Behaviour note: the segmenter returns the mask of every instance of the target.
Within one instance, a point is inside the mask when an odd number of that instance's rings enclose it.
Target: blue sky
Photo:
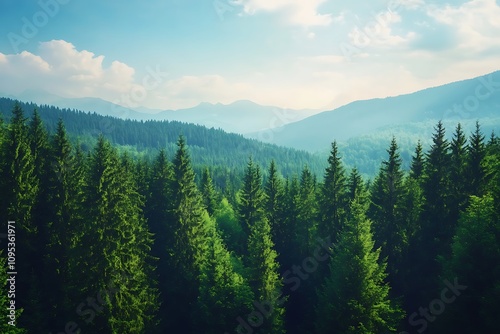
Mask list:
[[[42,91],[62,97],[98,97],[130,107],[142,106],[160,109],[176,109],[194,106],[202,102],[225,103],[246,99],[262,104],[291,108],[330,109],[355,100],[396,95],[488,73],[500,69],[500,0],[444,1],[406,0],[375,1],[288,0],[51,0],[2,0],[0,7],[0,93],[18,96],[25,91]]]

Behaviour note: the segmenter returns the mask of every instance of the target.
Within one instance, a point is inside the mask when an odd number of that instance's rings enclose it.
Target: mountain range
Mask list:
[[[487,136],[493,131],[498,134],[500,130],[500,70],[482,76],[433,87],[405,95],[356,101],[332,110],[321,112],[314,110],[286,110],[270,106],[263,106],[250,101],[237,101],[228,105],[220,104],[202,103],[195,107],[177,110],[162,110],[142,108],[129,109],[101,99],[91,98],[66,99],[42,92],[26,91],[18,99],[65,108],[94,112],[101,115],[134,120],[164,120],[191,123],[238,134],[264,142],[316,153],[320,159],[325,159],[328,154],[331,142],[336,140],[344,157],[344,161],[348,167],[357,166],[362,174],[369,175],[375,174],[393,135],[397,139],[405,165],[408,166],[412,153],[419,139],[426,148],[431,144],[429,139],[437,122],[441,120],[446,127],[448,139],[452,134],[455,126],[460,123],[468,134],[474,129],[476,121],[480,122],[483,133]]]
[[[230,104],[215,104],[204,102],[194,107],[175,110],[164,110],[141,107],[127,108],[117,104],[98,98],[87,97],[83,98],[63,98],[43,91],[27,90],[16,96],[2,94],[6,97],[34,103],[56,106],[60,108],[79,110],[89,112],[95,112],[100,115],[116,117],[121,119],[144,120],[177,121],[205,126],[209,128],[219,128],[227,132],[242,134],[252,133],[269,128],[279,127],[288,123],[298,121],[319,111],[311,109],[296,110],[279,108],[272,106],[265,106],[246,100],[236,101]]]
[[[254,133],[246,136],[271,143],[311,151],[322,151],[334,140],[345,142],[361,136],[371,136],[383,133],[390,135],[398,133],[398,137],[408,135],[426,137],[432,129],[432,125],[442,120],[445,125],[454,127],[459,121],[467,129],[474,125],[475,121],[479,120],[484,126],[483,130],[490,131],[500,126],[500,70],[486,75],[423,90],[414,93],[391,97],[373,99],[353,102],[332,110],[319,113],[297,122],[290,123],[274,129]]]

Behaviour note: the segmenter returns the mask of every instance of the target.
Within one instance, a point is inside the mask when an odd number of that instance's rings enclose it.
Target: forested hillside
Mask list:
[[[106,118],[54,112],[52,121],[43,122],[40,111],[28,116],[22,110],[31,106],[17,104],[11,108],[7,122],[0,124],[0,211],[2,232],[15,225],[15,239],[0,238],[3,258],[15,252],[15,300],[17,328],[9,325],[9,301],[4,293],[0,295],[0,332],[5,333],[312,333],[494,333],[500,330],[497,317],[500,301],[500,139],[494,135],[486,139],[479,124],[469,137],[458,124],[448,141],[442,123],[436,124],[428,151],[417,145],[405,173],[396,137],[389,144],[376,178],[366,183],[356,169],[345,170],[337,144],[332,143],[326,169],[317,174],[305,166],[299,176],[282,176],[286,166],[274,161],[264,166],[260,162],[267,146],[246,155],[241,186],[229,183],[222,189],[214,188],[211,169],[216,157],[206,159],[199,186],[195,181],[191,148],[186,143],[199,143],[218,131],[197,129],[183,134],[163,133],[168,140],[159,141],[153,123],[118,122],[114,131],[100,135],[87,153],[69,140],[69,128],[80,136]],[[117,150],[117,144],[126,144],[146,128],[159,149],[152,160],[133,158],[129,153]],[[175,135],[177,139],[174,153],[160,149]],[[0,262],[0,281],[11,278],[4,260]],[[220,132],[220,141],[205,145],[234,145]],[[226,198],[230,187],[236,188],[234,198]],[[65,122],[65,117],[73,117],[81,122]],[[258,148],[243,140],[249,151]]]
[[[31,114],[36,108],[49,133],[56,132],[58,120],[62,120],[72,141],[79,144],[83,150],[87,151],[96,144],[98,136],[102,134],[112,143],[120,146],[120,150],[127,151],[132,155],[151,159],[157,154],[158,150],[163,148],[170,157],[174,154],[178,136],[182,134],[187,138],[196,172],[200,174],[203,166],[208,165],[215,172],[214,180],[218,187],[223,187],[225,183],[225,176],[230,175],[230,179],[234,181],[242,175],[246,160],[252,155],[254,160],[261,165],[268,165],[272,159],[280,163],[284,175],[298,174],[306,164],[312,171],[319,173],[324,167],[326,163],[318,157],[302,151],[263,143],[252,139],[247,139],[237,134],[227,133],[222,130],[173,121],[147,121],[123,120],[108,116],[102,116],[95,113],[87,113],[75,110],[60,109],[52,106],[19,102],[22,109]],[[10,112],[17,101],[0,97],[0,113],[6,122],[11,117]]]

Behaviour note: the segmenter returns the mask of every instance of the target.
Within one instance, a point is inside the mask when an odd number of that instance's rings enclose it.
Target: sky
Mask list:
[[[500,0],[443,1],[403,0],[341,1],[333,0],[0,0],[0,94],[18,96],[28,91],[65,97],[98,97],[130,108],[177,109],[192,107],[204,102],[228,104],[238,100],[250,100],[260,104],[284,108],[328,110],[356,100],[399,95],[438,85],[483,75],[500,69]]]

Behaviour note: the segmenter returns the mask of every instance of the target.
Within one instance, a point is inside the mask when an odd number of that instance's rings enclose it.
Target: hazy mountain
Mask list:
[[[3,96],[11,98],[17,98],[24,101],[29,101],[34,103],[51,105],[63,108],[94,112],[104,116],[111,116],[123,119],[144,120],[162,120],[177,121],[205,126],[211,128],[220,128],[227,132],[243,134],[254,132],[269,128],[279,127],[289,123],[299,121],[319,111],[310,109],[298,110],[286,109],[270,106],[263,106],[250,101],[243,100],[225,105],[220,103],[214,104],[204,102],[194,107],[176,110],[162,110],[143,107],[127,108],[99,98],[65,98],[42,91],[28,90],[16,96]]]
[[[389,137],[393,133],[400,133],[403,137],[406,133],[414,138],[418,135],[415,131],[420,128],[430,129],[428,125],[441,120],[455,124],[459,122],[469,124],[479,120],[490,119],[486,123],[491,125],[500,124],[497,118],[500,118],[500,70],[484,76],[452,83],[400,96],[366,100],[353,102],[333,110],[317,114],[300,121],[285,125],[277,129],[254,133],[248,136],[276,144],[286,146],[313,151],[324,151],[333,140],[343,141],[361,136],[365,136],[379,132],[383,130]],[[424,128],[416,123],[424,123]]]
[[[168,120],[174,120],[201,125],[208,127],[220,128],[228,132],[233,132],[242,134],[249,133],[269,128],[278,127],[291,122],[298,121],[318,111],[311,110],[296,110],[286,109],[270,106],[263,106],[247,100],[241,100],[227,105],[221,104],[202,103],[195,107],[173,111],[169,110],[160,113],[156,115],[155,119]]]

